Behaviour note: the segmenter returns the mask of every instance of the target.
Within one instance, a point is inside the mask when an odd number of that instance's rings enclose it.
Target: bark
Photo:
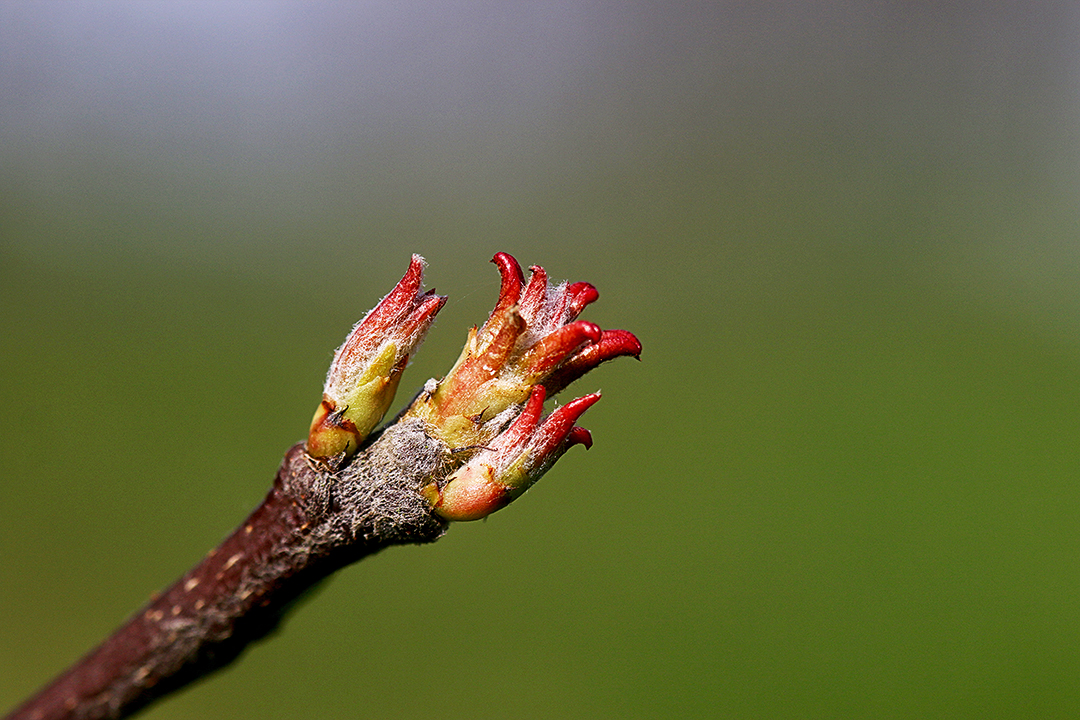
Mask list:
[[[445,444],[426,435],[419,421],[395,423],[336,473],[313,461],[299,444],[288,451],[266,498],[229,537],[101,644],[8,716],[7,720],[97,719],[126,717],[155,700],[232,662],[248,644],[272,631],[293,600],[334,571],[393,544],[433,542],[445,532],[446,522],[435,515],[418,490],[448,467],[451,452]]]

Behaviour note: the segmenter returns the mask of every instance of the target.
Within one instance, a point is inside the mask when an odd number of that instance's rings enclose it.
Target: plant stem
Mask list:
[[[337,570],[393,544],[432,542],[443,534],[447,523],[435,516],[418,491],[447,466],[449,448],[425,434],[419,422],[400,422],[390,427],[339,471],[333,473],[311,459],[300,444],[288,450],[267,497],[237,529],[199,563],[124,624],[114,634],[8,716],[6,720],[114,719],[128,716],[157,699],[232,662],[247,645],[272,631],[294,599]]]

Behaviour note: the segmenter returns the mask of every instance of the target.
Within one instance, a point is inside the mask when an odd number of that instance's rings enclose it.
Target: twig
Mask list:
[[[447,465],[447,447],[425,435],[418,421],[392,426],[338,474],[326,471],[308,458],[301,444],[293,447],[286,455],[269,494],[245,522],[201,562],[129,620],[106,641],[9,716],[9,720],[98,719],[124,717],[164,695],[233,661],[247,645],[272,631],[293,599],[336,570],[393,544],[433,542],[443,534],[448,522],[434,515],[418,491]]]
[[[442,381],[430,381],[407,409],[380,433],[369,435],[388,408],[409,356],[415,349],[446,299],[420,290],[423,261],[416,255],[401,282],[359,323],[336,354],[307,441],[288,450],[267,497],[237,529],[199,563],[96,648],[9,715],[6,720],[95,720],[127,717],[149,703],[232,662],[250,643],[271,632],[297,597],[337,570],[393,544],[433,542],[443,535],[450,521],[479,519],[510,503],[536,481],[572,444],[591,444],[589,433],[573,423],[600,395],[594,394],[569,402],[541,420],[543,400],[607,359],[641,353],[637,338],[624,331],[604,331],[575,317],[599,295],[587,282],[550,287],[543,269],[536,266],[527,286],[515,259],[501,252],[495,258],[503,280],[498,304],[483,328],[471,330],[463,356]]]

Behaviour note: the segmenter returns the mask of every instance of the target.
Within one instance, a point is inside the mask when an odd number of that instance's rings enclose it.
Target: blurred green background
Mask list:
[[[601,289],[587,319],[636,332],[645,345],[642,362],[613,362],[574,386],[576,395],[602,387],[605,399],[585,416],[596,446],[572,451],[526,498],[482,523],[456,526],[435,546],[395,548],[346,570],[236,665],[153,707],[145,718],[402,717],[1040,718],[1074,716],[1080,698],[1080,11],[1074,3],[624,3],[560,1],[539,3],[294,3],[6,2],[0,5],[0,431],[0,708],[10,707],[71,662],[218,542],[264,495],[283,451],[304,435],[332,352],[351,326],[400,276],[414,250],[429,259],[428,284],[451,298],[404,381],[402,396],[451,366],[469,325],[483,320],[498,290],[495,250]]]

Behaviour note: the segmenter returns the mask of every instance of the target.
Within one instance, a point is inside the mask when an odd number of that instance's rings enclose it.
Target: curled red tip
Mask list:
[[[640,361],[642,345],[633,333],[623,330],[614,329],[605,331],[599,343],[601,358],[600,362],[622,356],[631,356]]]
[[[567,439],[567,448],[580,444],[584,446],[587,450],[591,448],[593,442],[591,434],[585,427],[576,426],[571,429]]]
[[[569,285],[566,289],[566,294],[568,298],[568,310],[570,319],[576,318],[584,309],[588,305],[596,301],[599,297],[599,292],[594,286],[586,282],[579,282]]]
[[[527,375],[533,378],[538,378],[544,376],[571,355],[585,343],[596,344],[602,339],[603,332],[596,324],[586,321],[576,321],[563,326],[545,336],[528,351],[523,359]]]
[[[501,276],[501,285],[499,298],[495,307],[491,314],[492,317],[504,312],[519,302],[524,281],[524,277],[520,266],[514,257],[504,252],[499,252],[494,255],[491,262],[497,265]]]
[[[601,394],[598,391],[573,400],[566,404],[554,410],[548,420],[551,421],[557,418],[559,423],[567,421],[571,423],[576,421],[584,412],[601,398]]]
[[[642,348],[640,341],[630,332],[623,330],[604,330],[598,340],[582,348],[563,362],[544,382],[549,396],[554,395],[582,376],[602,363],[618,357],[629,356],[639,359]]]

